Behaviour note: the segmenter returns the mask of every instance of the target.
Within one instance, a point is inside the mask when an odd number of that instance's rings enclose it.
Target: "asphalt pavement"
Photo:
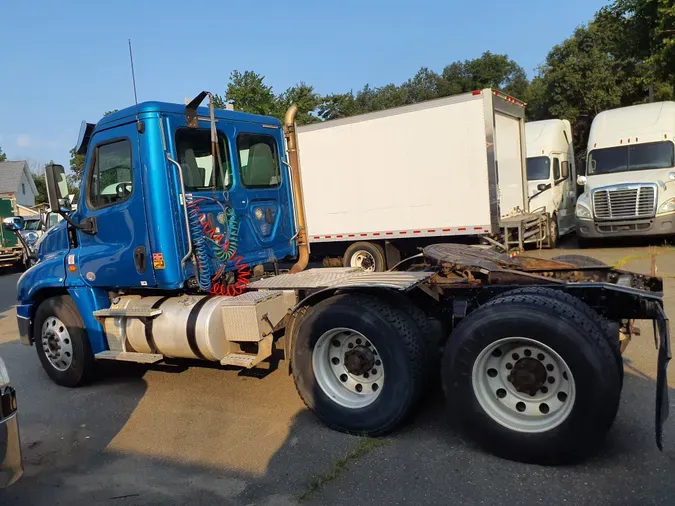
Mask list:
[[[0,494],[0,505],[178,505],[405,504],[502,505],[524,504],[623,505],[675,504],[675,416],[666,423],[664,453],[659,452],[654,444],[655,352],[650,326],[642,324],[642,336],[632,342],[625,355],[626,375],[619,415],[600,454],[580,465],[565,467],[544,467],[511,462],[488,455],[452,432],[447,425],[440,391],[431,391],[410,424],[385,439],[366,440],[335,432],[320,424],[303,406],[283,365],[261,378],[232,369],[186,365],[142,367],[105,364],[96,382],[80,389],[67,389],[53,384],[41,368],[34,349],[18,344],[12,308],[17,275],[0,276],[0,354],[7,364],[19,397],[20,421],[26,473],[20,482]],[[631,270],[649,272],[651,252],[656,253],[659,273],[666,276],[666,311],[675,316],[675,249],[654,244],[585,251],[546,251],[533,253],[548,257],[563,253],[589,254]],[[675,368],[671,368],[668,381],[675,386]]]

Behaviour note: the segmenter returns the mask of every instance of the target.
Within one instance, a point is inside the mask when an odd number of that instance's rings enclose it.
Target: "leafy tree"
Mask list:
[[[290,88],[289,88],[276,99],[276,110],[274,115],[283,120],[286,111],[291,104],[296,103],[298,106],[298,113],[296,117],[296,122],[300,125],[313,123],[319,121],[319,117],[314,113],[322,102],[322,98],[314,89],[314,87],[302,82]]]
[[[7,157],[5,153],[3,151],[1,147],[0,148],[0,162],[6,161]]]
[[[45,174],[36,174],[32,174],[33,181],[36,187],[38,192],[35,198],[35,205],[49,202],[48,201],[46,187]]]
[[[231,102],[236,110],[257,114],[266,115],[271,115],[278,111],[277,99],[270,86],[264,84],[264,77],[252,71],[246,71],[242,73],[236,70],[231,73],[224,98],[218,95],[214,95],[214,103],[216,107],[223,108],[226,102]]]
[[[340,118],[352,116],[360,113],[361,112],[352,91],[347,93],[327,95],[319,105],[317,109],[318,116],[323,120],[339,119]]]

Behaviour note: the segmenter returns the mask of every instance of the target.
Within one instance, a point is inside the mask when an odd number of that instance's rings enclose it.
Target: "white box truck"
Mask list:
[[[571,126],[569,120],[552,119],[526,123],[527,161],[527,171],[529,206],[531,210],[541,209],[549,215],[549,220],[551,241],[554,245],[559,237],[575,230],[574,216],[576,200],[576,171]]]
[[[584,193],[577,199],[576,210],[577,232],[581,246],[602,238],[644,235],[667,235],[675,233],[675,102],[660,102],[627,107],[601,112],[593,121],[589,135],[586,175],[578,177],[578,183],[585,186]]]
[[[541,239],[541,231],[531,232],[533,218],[528,215],[524,122],[525,104],[496,90],[486,89],[469,93],[352,117],[298,127],[298,142],[309,240],[314,257],[341,257],[344,265],[380,271],[415,253],[427,243],[473,236],[499,236],[505,249]],[[505,226],[510,226],[508,233],[504,234]]]

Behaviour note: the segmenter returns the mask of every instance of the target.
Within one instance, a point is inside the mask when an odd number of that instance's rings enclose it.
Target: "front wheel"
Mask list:
[[[531,295],[515,295],[494,299],[472,313],[461,322],[448,340],[443,359],[442,371],[443,385],[450,417],[458,429],[489,451],[507,459],[544,464],[558,464],[581,460],[594,452],[611,426],[618,410],[621,386],[615,359],[609,344],[598,326],[568,304],[548,298]]]
[[[52,380],[59,385],[70,387],[80,386],[92,377],[95,361],[86,332],[84,323],[74,302],[70,296],[59,296],[50,298],[41,303],[36,313],[34,327],[34,341],[38,355],[43,367]]]
[[[341,431],[360,435],[377,436],[390,432],[405,420],[420,394],[424,377],[425,353],[419,330],[408,314],[400,309],[374,296],[355,294],[346,294],[329,298],[314,306],[293,330],[292,361],[293,374],[297,390],[306,405],[328,426]]]

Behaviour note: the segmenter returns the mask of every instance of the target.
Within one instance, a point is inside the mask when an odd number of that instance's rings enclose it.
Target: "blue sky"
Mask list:
[[[203,89],[223,93],[231,70],[253,70],[265,76],[277,92],[301,81],[314,85],[319,93],[354,91],[368,83],[374,86],[405,81],[423,65],[437,71],[453,61],[475,58],[487,50],[508,55],[522,65],[531,77],[552,46],[568,37],[576,26],[588,21],[608,1],[594,0],[512,0],[454,1],[346,0],[230,1],[124,0],[106,1],[86,0],[0,0],[0,145],[11,159],[30,159],[41,163],[51,159],[68,166],[68,150],[75,144],[81,120],[96,122],[105,111],[133,104],[133,97],[126,39],[132,38],[139,100],[183,101]]]

